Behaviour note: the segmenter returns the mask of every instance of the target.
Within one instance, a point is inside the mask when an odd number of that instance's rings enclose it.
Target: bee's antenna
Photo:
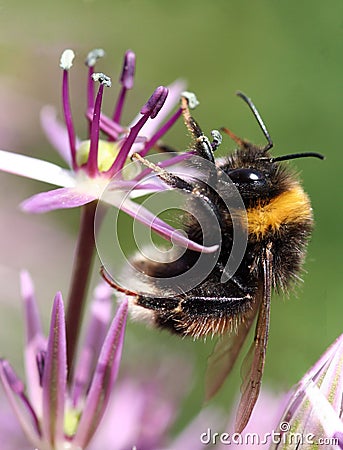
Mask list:
[[[271,162],[276,162],[285,161],[293,159],[301,158],[306,157],[315,157],[320,159],[322,160],[326,158],[322,155],[322,154],[314,152],[307,152],[303,153],[298,153],[281,156],[273,158],[271,158]]]
[[[264,135],[268,142],[268,144],[264,147],[263,151],[266,152],[272,148],[273,146],[273,142],[267,129],[256,107],[250,98],[248,97],[243,93],[237,90],[236,95],[243,99],[247,104],[254,115]]]

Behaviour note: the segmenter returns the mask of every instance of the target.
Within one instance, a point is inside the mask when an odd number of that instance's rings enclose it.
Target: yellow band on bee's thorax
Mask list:
[[[310,202],[308,197],[299,184],[295,184],[292,188],[282,193],[271,200],[266,204],[262,202],[258,203],[255,207],[247,209],[247,215],[249,235],[254,235],[260,238],[264,236],[268,232],[277,232],[283,224],[302,223],[312,221],[312,211]]]

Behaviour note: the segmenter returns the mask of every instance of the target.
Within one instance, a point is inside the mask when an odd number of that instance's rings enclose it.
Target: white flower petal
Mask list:
[[[51,145],[55,148],[63,159],[67,163],[70,168],[72,167],[72,162],[69,139],[68,132],[66,126],[61,122],[57,118],[57,113],[54,107],[47,105],[42,108],[40,115],[41,124],[44,132]],[[79,138],[76,137],[76,149],[80,146],[81,142]]]
[[[64,187],[75,187],[75,179],[71,171],[62,168],[52,163],[27,156],[15,153],[0,150],[0,170],[22,176],[59,186]]]
[[[339,412],[335,411],[332,406],[328,399],[324,396],[319,387],[312,381],[311,381],[305,389],[305,393],[307,397],[310,401],[314,411],[312,415],[315,419],[317,419],[322,426],[324,430],[326,437],[332,437],[336,432],[343,433],[343,423],[339,416]],[[331,447],[339,449],[340,447],[334,445]]]

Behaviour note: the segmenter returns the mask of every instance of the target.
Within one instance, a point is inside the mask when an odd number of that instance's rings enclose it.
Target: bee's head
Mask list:
[[[272,157],[269,151],[244,141],[244,145],[233,153],[222,167],[223,171],[229,176],[231,180],[239,191],[244,201],[259,199],[263,200],[272,198],[289,188],[293,180],[292,173],[280,162],[303,157],[315,157],[323,159],[323,155],[316,153],[300,153],[287,155],[279,157]]]
[[[253,113],[268,143],[263,147],[259,147],[237,136],[230,130],[226,128],[221,129],[232,138],[238,145],[238,149],[228,158],[227,163],[221,167],[238,189],[244,201],[254,200],[259,199],[263,200],[272,198],[287,189],[292,181],[290,174],[280,162],[292,159],[307,157],[316,157],[324,160],[323,155],[312,152],[291,154],[278,157],[273,157],[270,152],[273,146],[273,142],[265,125],[257,109],[251,100],[244,94],[238,91],[237,95],[245,101]]]

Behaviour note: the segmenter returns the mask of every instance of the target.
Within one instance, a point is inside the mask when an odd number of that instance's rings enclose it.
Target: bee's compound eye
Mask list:
[[[240,183],[249,184],[260,183],[265,181],[265,178],[263,174],[259,171],[254,169],[242,168],[241,169],[237,169],[231,170],[228,174],[233,183],[242,184]]]

